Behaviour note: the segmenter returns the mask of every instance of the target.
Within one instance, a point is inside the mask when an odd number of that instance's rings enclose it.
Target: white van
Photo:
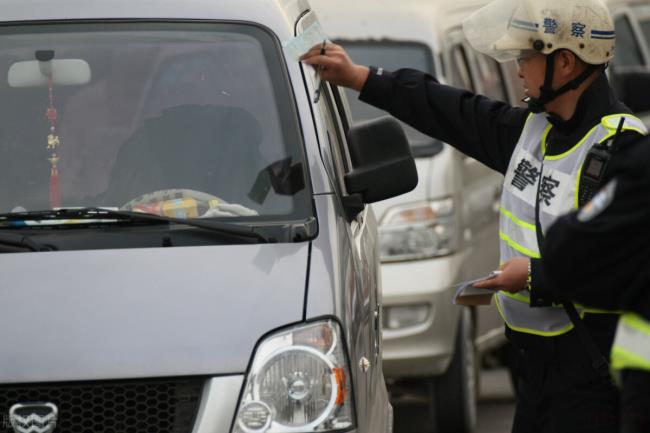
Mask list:
[[[498,266],[498,216],[502,176],[449,146],[422,134],[404,124],[416,162],[420,181],[418,187],[409,194],[372,205],[380,223],[380,244],[382,257],[384,372],[390,383],[394,401],[398,390],[420,388],[429,394],[426,416],[440,425],[439,431],[471,432],[475,421],[476,384],[479,359],[475,355],[475,349],[485,352],[502,346],[505,342],[503,323],[494,306],[472,310],[452,306],[452,299],[457,282],[484,275]],[[401,2],[373,1],[310,0],[328,36],[344,46],[355,63],[380,66],[388,70],[409,67],[428,72],[444,82],[514,104],[519,100],[514,87],[513,65],[500,65],[493,60],[472,50],[465,41],[460,26],[463,17],[484,3],[476,0],[451,2],[439,1],[415,1]],[[354,121],[381,116],[385,113],[359,101],[357,92],[348,91]]]

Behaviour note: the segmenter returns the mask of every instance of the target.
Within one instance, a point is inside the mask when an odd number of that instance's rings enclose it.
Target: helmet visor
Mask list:
[[[517,0],[496,0],[475,12],[463,21],[463,30],[466,37],[473,48],[491,57],[500,62],[505,62],[519,58],[523,50],[530,49],[530,39],[532,34],[537,32],[537,25],[530,20],[524,2]]]

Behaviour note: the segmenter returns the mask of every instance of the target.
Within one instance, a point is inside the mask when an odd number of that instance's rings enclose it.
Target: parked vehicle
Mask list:
[[[610,79],[620,98],[631,108],[637,112],[646,125],[650,126],[650,4],[645,0],[606,0],[615,21],[616,37],[615,56],[609,69]]]
[[[417,166],[420,182],[416,190],[397,198],[373,204],[380,226],[384,312],[384,373],[389,380],[395,401],[399,390],[411,391],[423,384],[430,403],[424,416],[440,425],[438,431],[471,432],[475,423],[479,359],[476,350],[487,357],[505,345],[504,325],[494,306],[471,310],[452,306],[454,290],[459,282],[485,275],[498,266],[498,215],[502,176],[445,144],[404,125]],[[500,65],[488,57],[476,52],[466,43],[460,27],[463,18],[485,2],[477,0],[393,2],[378,0],[348,2],[341,0],[311,0],[327,35],[344,46],[355,63],[380,66],[387,70],[410,67],[430,73],[441,81],[517,105],[522,95],[516,80],[516,68],[511,64]],[[353,118],[362,121],[386,114],[359,101],[356,92],[348,91]]]
[[[319,103],[311,102],[317,86],[314,71],[283,54],[282,44],[317,23],[305,1],[236,0],[171,2],[160,0],[57,0],[8,0],[3,3],[0,68],[7,79],[0,80],[0,271],[2,275],[0,311],[0,409],[5,421],[2,431],[114,432],[392,432],[392,414],[382,372],[380,328],[379,255],[375,217],[368,203],[393,197],[414,188],[418,177],[404,132],[390,117],[350,126],[345,99],[336,88],[323,85]]]

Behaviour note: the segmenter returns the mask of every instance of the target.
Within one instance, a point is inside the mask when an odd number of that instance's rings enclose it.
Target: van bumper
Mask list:
[[[381,265],[384,326],[383,333],[383,365],[384,375],[388,378],[395,378],[440,375],[446,371],[452,359],[456,332],[461,308],[452,304],[456,284],[464,279],[461,253],[451,256],[419,261],[391,263],[385,263]],[[390,326],[391,309],[402,306],[414,306],[428,305],[429,312],[424,322],[402,327]]]
[[[241,389],[246,378],[242,375],[209,378],[205,384],[194,427],[191,433],[212,433],[216,432],[225,433],[231,431],[231,424],[236,413]],[[348,431],[348,433],[360,433],[364,431],[371,431],[379,433],[392,433],[393,410],[388,401],[388,397],[384,387],[376,401],[374,415],[368,422],[370,429],[359,427]]]

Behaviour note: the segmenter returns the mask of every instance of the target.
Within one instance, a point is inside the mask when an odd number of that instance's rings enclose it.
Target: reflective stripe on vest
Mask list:
[[[627,313],[620,318],[612,350],[611,361],[611,366],[613,370],[630,369],[650,370],[650,323],[639,316],[635,314]]]
[[[571,330],[573,325],[568,318],[566,313],[562,307],[554,307],[530,308],[529,292],[523,291],[516,294],[516,296],[506,292],[500,292],[495,295],[495,303],[500,314],[505,320],[508,327],[516,331],[535,334],[542,336],[549,337],[561,335]],[[584,312],[578,308],[579,316],[584,317]]]
[[[520,138],[513,153],[506,173],[501,201],[500,224],[500,247],[501,263],[517,257],[539,258],[540,254],[537,239],[535,223],[535,203],[539,183],[540,213],[540,223],[543,231],[547,230],[558,217],[576,208],[579,188],[579,175],[588,152],[594,144],[608,140],[616,133],[620,119],[625,118],[623,131],[635,131],[645,134],[647,130],[642,122],[632,115],[622,114],[605,117],[587,133],[585,137],[569,150],[561,155],[546,156],[546,139],[552,127],[545,113],[529,115]],[[529,293],[523,290],[516,297],[501,291],[495,295],[496,304],[506,324],[513,330],[544,336],[557,336],[569,331],[574,327],[562,307],[548,307],[530,308]],[[586,310],[579,308],[578,312],[583,315]]]

